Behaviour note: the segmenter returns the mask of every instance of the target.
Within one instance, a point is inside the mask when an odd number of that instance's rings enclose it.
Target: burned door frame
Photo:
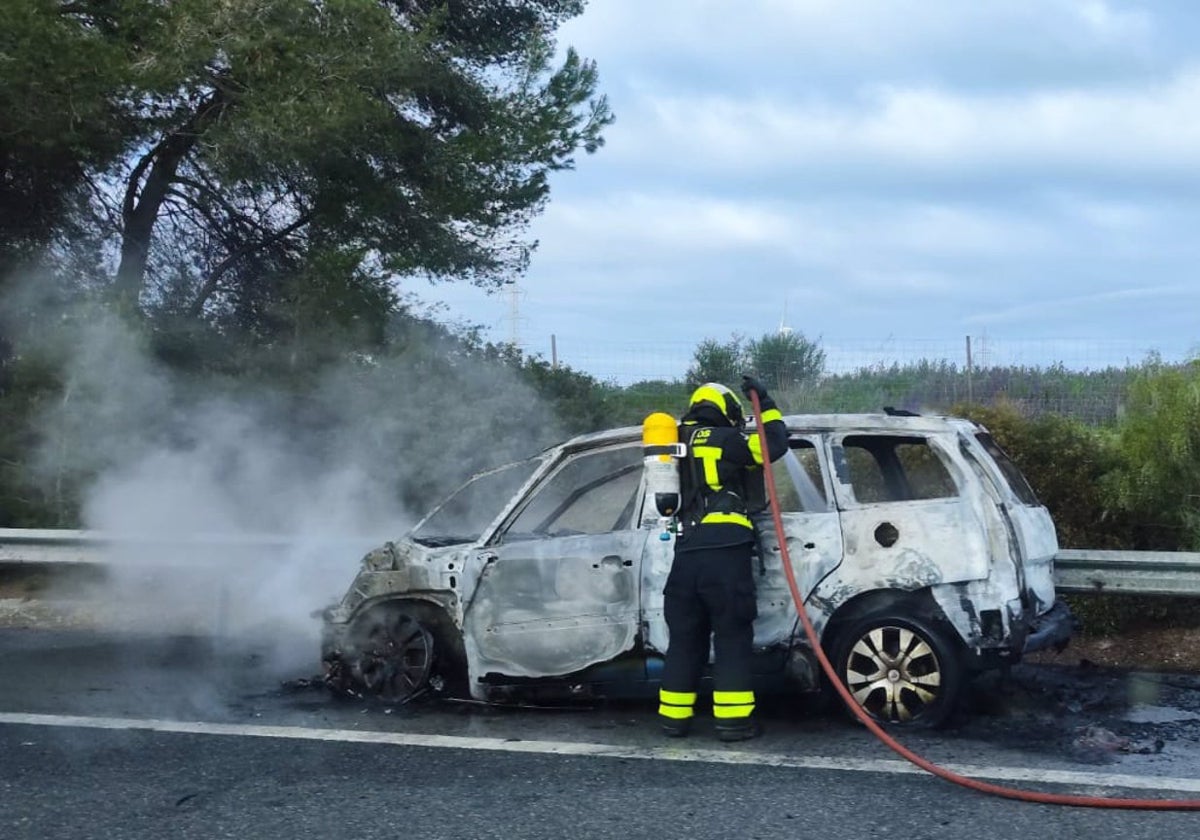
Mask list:
[[[986,430],[973,430],[972,434],[962,433],[962,451],[968,462],[981,473],[981,478],[995,495],[995,504],[1010,539],[1014,573],[1021,591],[1037,602],[1028,605],[1036,615],[1052,607],[1056,600],[1053,576],[1053,559],[1058,550],[1057,532],[1049,512],[1040,502],[1026,478]]]
[[[991,549],[977,499],[970,497],[975,486],[969,469],[961,462],[955,435],[912,430],[849,430],[829,435],[828,442],[846,557],[836,576],[845,596],[833,599],[837,602],[870,590],[913,590],[945,584],[988,578]],[[926,445],[953,485],[953,494],[930,496],[914,493],[896,453],[896,446],[905,441]],[[881,499],[861,501],[855,488],[846,454],[848,439],[878,439],[877,453],[864,446],[880,466]],[[836,602],[829,605],[835,609],[841,604]]]
[[[807,599],[844,561],[844,552],[839,513],[834,499],[832,471],[822,436],[815,432],[794,429],[789,436],[789,451],[782,459],[772,464],[790,560],[802,595]],[[782,555],[770,509],[754,517],[759,540],[755,574],[759,618],[755,622],[755,646],[764,647],[786,642],[803,633],[798,627],[798,615],[783,566]],[[810,451],[818,471],[819,487],[805,488],[803,482],[812,478],[811,471],[805,469],[796,453],[802,449]],[[819,605],[810,615],[819,630],[828,616]],[[811,498],[811,490],[819,490],[821,499]]]
[[[643,546],[650,532],[638,529],[635,514],[642,492],[640,443],[632,442],[570,452],[546,472],[480,552],[483,566],[465,623],[464,641],[476,675],[496,674],[523,677],[566,675],[611,659],[635,646],[639,624],[639,583]]]

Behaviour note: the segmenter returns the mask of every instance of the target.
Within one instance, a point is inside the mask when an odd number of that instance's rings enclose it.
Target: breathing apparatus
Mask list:
[[[688,456],[688,444],[680,442],[678,420],[664,412],[656,412],[647,416],[643,422],[643,453],[648,497],[652,494],[663,529],[659,536],[660,540],[666,541],[681,533],[682,525],[679,518],[683,504],[681,481],[682,460]],[[741,431],[745,428],[747,418],[740,400],[732,390],[720,383],[708,382],[697,387],[690,396],[688,414],[717,412],[731,427]]]
[[[663,528],[659,538],[664,541],[670,540],[672,534],[678,532],[678,516],[681,499],[679,460],[686,455],[686,446],[679,442],[677,419],[663,412],[656,412],[646,416],[642,426],[642,443],[647,496],[652,497]]]

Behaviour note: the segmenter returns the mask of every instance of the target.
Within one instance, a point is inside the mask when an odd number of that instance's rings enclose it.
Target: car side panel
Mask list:
[[[464,621],[464,640],[470,669],[476,677],[491,673],[521,677],[554,676],[568,674],[608,660],[634,647],[638,626],[638,580],[646,531],[632,530],[596,535],[580,535],[524,541],[495,547],[481,575]]]
[[[772,516],[767,512],[756,519],[760,540],[761,562],[756,569],[758,616],[755,622],[755,646],[762,647],[788,642],[796,631],[798,618]],[[841,528],[837,510],[817,512],[783,512],[781,517],[787,538],[788,555],[798,587],[805,598],[842,563],[843,555]],[[807,605],[809,617],[819,631],[829,617],[819,604]]]

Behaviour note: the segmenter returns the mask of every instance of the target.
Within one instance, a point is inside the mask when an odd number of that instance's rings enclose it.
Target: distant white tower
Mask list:
[[[791,334],[793,331],[791,327],[787,325],[787,306],[788,302],[786,296],[785,298],[784,305],[779,327],[778,332],[779,335],[784,336]]]

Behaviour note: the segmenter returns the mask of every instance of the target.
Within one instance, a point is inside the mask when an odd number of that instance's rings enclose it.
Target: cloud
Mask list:
[[[835,104],[771,97],[748,98],[717,93],[698,96],[671,94],[651,96],[640,102],[637,117],[623,133],[614,125],[611,166],[635,166],[639,172],[666,173],[660,180],[690,172],[703,181],[729,183],[745,177],[769,178],[782,187],[815,182],[825,191],[844,183],[862,189],[873,183],[906,183],[910,188],[953,177],[958,184],[1034,175],[1055,180],[1110,181],[1133,176],[1195,179],[1200,170],[1200,66],[1191,66],[1164,82],[1132,89],[1066,89],[999,95],[942,88],[878,84],[860,89],[857,98]]]
[[[1156,212],[1146,205],[1130,199],[1096,199],[1085,196],[1061,196],[1061,212],[1077,219],[1081,224],[1116,235],[1127,234],[1153,236],[1155,226],[1161,222],[1161,213]]]
[[[675,194],[649,194],[632,191],[608,194],[594,200],[560,203],[549,208],[546,215],[549,226],[557,229],[555,239],[543,248],[543,254],[550,252],[564,253],[572,237],[560,235],[598,230],[618,248],[630,243],[653,243],[665,249],[683,247],[700,250],[738,248],[773,242],[788,232],[789,220],[777,210],[763,203],[701,195]]]
[[[629,84],[644,83],[696,90],[725,87],[794,90],[809,84],[840,91],[864,78],[915,79],[941,73],[948,65],[965,83],[991,87],[1014,87],[1033,77],[1063,81],[1085,77],[1149,72],[1170,54],[1174,41],[1149,10],[1090,0],[974,0],[970,2],[919,0],[753,0],[733,5],[715,0],[656,0],[652,5],[636,0],[598,0],[590,4],[584,15],[564,28],[561,39],[598,60],[605,84],[618,90]]]
[[[1054,240],[1045,230],[1016,213],[968,204],[935,203],[931,201],[797,200],[788,202],[772,198],[730,200],[699,192],[674,195],[623,193],[558,203],[549,209],[539,229],[543,244],[538,256],[539,271],[592,271],[618,261],[659,270],[676,264],[726,259],[760,261],[766,253],[796,266],[843,267],[907,258],[974,259],[1009,254],[1016,247],[1027,253],[1055,248]],[[630,280],[616,275],[611,282],[622,286]],[[575,296],[576,290],[563,287],[560,294]]]
[[[523,285],[517,332],[531,348],[592,346],[597,360],[636,345],[645,358],[665,359],[705,338],[776,329],[786,309],[791,326],[830,340],[879,342],[885,335],[949,341],[958,348],[964,333],[986,324],[1015,336],[1095,335],[1133,337],[1152,328],[1159,340],[1182,343],[1196,333],[1187,297],[1121,297],[1121,290],[1185,287],[1198,259],[1200,140],[1200,16],[1182,0],[978,0],[749,0],[735,6],[710,0],[595,0],[561,38],[596,60],[617,117],[599,154],[556,176],[549,210],[533,226],[540,245]],[[478,308],[507,335],[513,316],[497,299],[481,299]]]
[[[1193,306],[1200,302],[1200,291],[1193,285],[1175,284],[1149,287],[1132,287],[1114,288],[1063,297],[1042,296],[1035,301],[978,314],[967,317],[964,322],[973,325],[991,325],[1034,318],[1044,318],[1049,314],[1054,316],[1063,311],[1084,312],[1088,310],[1103,309],[1129,312],[1132,307]]]

